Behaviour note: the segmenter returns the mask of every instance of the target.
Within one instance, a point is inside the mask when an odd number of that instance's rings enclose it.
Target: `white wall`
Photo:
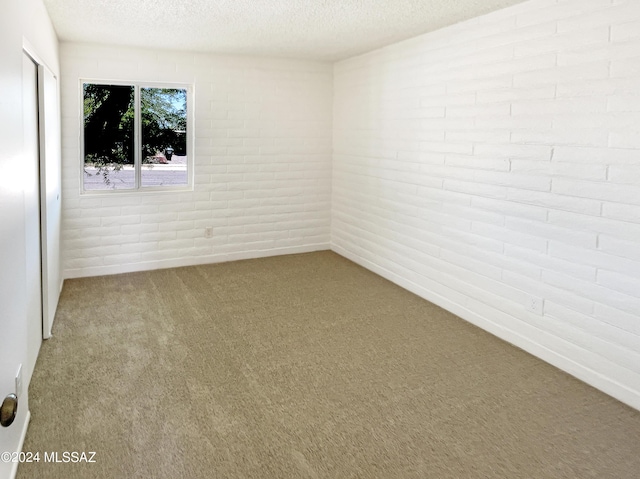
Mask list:
[[[23,381],[26,386],[33,365],[28,363],[30,356],[27,345],[27,302],[25,269],[26,265],[24,203],[25,168],[23,140],[22,89],[22,61],[23,39],[27,40],[49,64],[52,69],[57,69],[57,39],[46,12],[40,0],[9,0],[3,3],[0,18],[0,75],[2,79],[2,94],[0,100],[0,141],[2,145],[0,185],[0,305],[0,392],[0,400],[4,399],[5,395],[14,390],[14,379],[19,363],[23,365]],[[26,390],[19,394],[18,417],[10,428],[0,428],[0,451],[18,451],[27,425],[28,411],[28,395]],[[0,478],[11,477],[17,465],[0,461]]]
[[[640,409],[640,2],[615,0],[534,0],[339,63],[335,66],[332,244],[336,251]],[[531,294],[544,300],[544,315],[537,315],[524,309]]]
[[[21,4],[21,20],[23,36],[33,48],[41,61],[44,62],[54,75],[59,76],[59,46],[56,34],[45,7],[41,0],[24,0],[20,2]]]
[[[64,273],[66,277],[88,276],[329,248],[331,159],[332,69],[330,64],[299,61],[104,47],[84,44],[62,44],[63,183],[64,187],[63,223]],[[182,82],[195,84],[195,188],[193,192],[175,192],[89,195],[81,194],[79,81],[85,79]],[[213,226],[213,239],[204,238],[204,228]]]

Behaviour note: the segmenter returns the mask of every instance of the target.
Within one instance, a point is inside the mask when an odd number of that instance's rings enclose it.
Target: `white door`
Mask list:
[[[38,94],[38,67],[27,54],[23,54],[23,101],[25,189],[24,193],[25,209],[25,229],[27,300],[27,352],[28,364],[24,365],[23,377],[29,379],[34,368],[42,340],[42,273],[41,250],[40,185],[39,141]]]
[[[27,342],[25,268],[26,264],[24,239],[25,235],[23,128],[22,97],[22,35],[20,18],[22,6],[19,2],[2,2],[0,21],[0,75],[2,79],[2,93],[0,101],[0,143],[2,150],[0,157],[0,240],[0,401],[4,400],[5,396],[16,391],[15,377],[19,366],[25,359],[24,355]],[[0,452],[17,451],[26,424],[28,407],[27,395],[20,393],[16,421],[10,427],[0,427]],[[9,477],[17,464],[0,461],[0,478]]]
[[[53,73],[41,63],[38,67],[38,76],[40,143],[40,169],[41,222],[42,240],[41,244],[42,266],[43,314],[43,339],[51,338],[52,328],[61,288],[60,267],[61,204],[61,183],[59,111],[57,93],[57,80]]]

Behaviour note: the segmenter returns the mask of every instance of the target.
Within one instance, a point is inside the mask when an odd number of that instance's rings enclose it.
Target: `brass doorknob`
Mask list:
[[[18,405],[18,399],[16,395],[12,393],[6,396],[0,408],[0,425],[4,427],[9,427],[14,421],[17,413]]]

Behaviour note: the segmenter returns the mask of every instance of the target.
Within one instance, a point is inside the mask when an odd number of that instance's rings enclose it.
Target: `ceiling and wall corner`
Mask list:
[[[523,0],[376,0],[191,0],[187,1],[165,0],[44,0],[61,42],[77,42],[214,53],[272,56],[324,61],[337,61],[522,2]]]

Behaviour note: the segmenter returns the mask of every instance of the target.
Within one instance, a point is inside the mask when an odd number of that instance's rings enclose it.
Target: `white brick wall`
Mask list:
[[[330,235],[332,67],[325,63],[154,51],[68,43],[61,45],[63,144],[63,250],[65,277],[96,275],[328,248]],[[193,192],[82,195],[79,145],[80,123],[79,78],[87,79],[179,82],[195,84],[195,186]],[[213,239],[204,238],[204,228],[213,226]]]
[[[535,0],[338,63],[334,68],[334,137],[332,241],[335,250],[640,409],[640,32],[640,2],[635,0]],[[524,309],[529,294],[545,299],[542,317]]]

